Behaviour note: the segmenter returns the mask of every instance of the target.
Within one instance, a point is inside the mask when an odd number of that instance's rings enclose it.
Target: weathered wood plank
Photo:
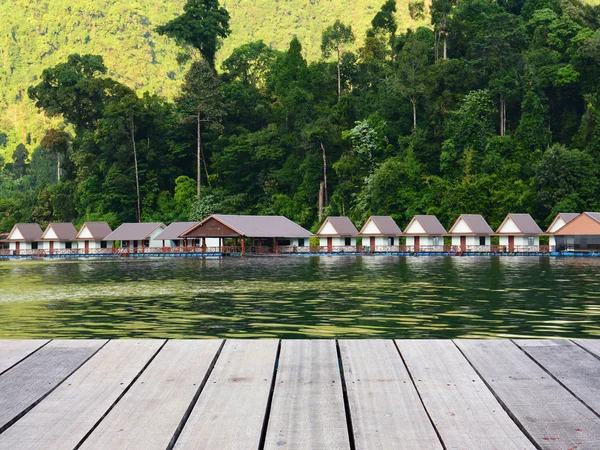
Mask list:
[[[17,365],[0,375],[0,432],[9,426],[25,412],[31,408],[70,375],[98,350],[106,341],[92,340],[54,340]]]
[[[418,448],[437,449],[442,447],[403,362],[392,340],[340,340],[339,342],[356,447],[360,449],[413,449]]]
[[[164,341],[149,340],[145,341],[133,341],[123,340],[109,342],[85,364],[34,408],[0,436],[0,449],[43,449],[48,450],[57,449],[74,448],[103,416],[159,349]]]
[[[85,449],[97,449],[101,448],[114,449],[120,448],[149,450],[167,448],[207,373],[222,343],[220,340],[173,340],[168,342],[135,383],[86,440],[80,448]]]
[[[215,366],[176,444],[175,449],[201,449],[230,450],[257,449],[259,445],[272,382],[278,345],[278,341],[272,340],[257,341],[239,340],[227,341]]]
[[[282,342],[276,381],[264,449],[349,449],[349,440],[335,340],[287,340]]]
[[[586,349],[586,350],[600,358],[600,339],[579,339],[581,340],[576,340],[576,343],[580,345],[582,347]]]
[[[457,348],[451,341],[413,340],[399,340],[397,343],[424,403],[446,447],[459,449],[534,449],[533,445],[514,423]]]
[[[1,374],[25,358],[48,342],[48,340],[0,340],[0,374]]]
[[[570,341],[566,340],[515,340],[517,344],[565,386],[597,413],[600,413],[600,360]]]
[[[483,341],[457,340],[456,343],[514,417],[536,442],[544,449],[586,448],[593,449],[600,448],[600,419],[551,377],[511,341]]]

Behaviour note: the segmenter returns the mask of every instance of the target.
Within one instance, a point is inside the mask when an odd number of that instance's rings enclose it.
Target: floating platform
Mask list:
[[[0,342],[0,449],[9,449],[209,449],[525,449],[600,449],[600,340],[228,340],[10,340]]]

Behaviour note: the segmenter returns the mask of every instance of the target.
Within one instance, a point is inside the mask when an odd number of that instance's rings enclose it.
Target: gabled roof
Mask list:
[[[236,233],[241,236],[253,238],[310,238],[311,234],[310,232],[283,216],[234,215],[226,215],[216,214],[208,217],[202,221],[193,225],[186,231],[180,234],[183,235],[195,236],[194,231],[200,228],[208,221],[215,220]]]
[[[542,230],[540,228],[534,220],[529,214],[508,214],[498,229],[496,233],[502,234],[513,235],[517,234],[530,235],[537,235],[542,234]],[[505,226],[511,220],[517,228],[519,232],[507,231],[502,231]]]
[[[123,224],[103,239],[105,241],[139,241],[147,239],[155,230],[161,227],[165,228],[163,223],[126,223]]]
[[[192,227],[200,222],[173,222],[162,232],[154,239],[159,240],[177,240],[181,239],[180,235],[192,228]]]
[[[446,231],[435,215],[417,215],[413,217],[404,231],[404,235],[425,235],[438,236],[445,235]],[[418,233],[410,232],[410,229],[415,222],[418,223],[424,232],[422,233]]]
[[[89,238],[84,238],[80,237],[83,231],[87,229],[91,236],[93,240],[102,240],[109,235],[113,231],[110,227],[107,222],[86,222],[82,227],[77,235],[76,240],[89,240]]]
[[[555,232],[554,235],[562,236],[593,235],[600,235],[600,212],[584,212]]]
[[[580,215],[579,213],[558,213],[557,215],[550,225],[547,230],[547,232],[552,232],[550,231],[558,220],[560,217],[565,223],[565,225]]]
[[[24,241],[29,242],[37,241],[42,235],[43,231],[38,224],[16,224],[11,231],[8,236],[7,241],[20,242]],[[15,238],[15,234],[20,237]]]
[[[68,222],[69,223],[50,223],[46,228],[39,240],[50,241],[68,241],[75,240],[78,233],[76,229],[72,223]]]
[[[359,234],[363,235],[366,228],[370,222],[374,223],[379,231],[378,235],[387,236],[397,236],[402,234],[401,230],[391,216],[372,216],[365,222]],[[372,235],[376,233],[370,233],[367,235]]]
[[[345,216],[335,216],[331,217],[327,217],[323,223],[320,227],[316,234],[317,236],[321,235],[326,236],[347,236],[352,237],[357,236],[359,232],[349,218]],[[322,234],[323,230],[328,223],[333,227],[334,233],[332,234]]]
[[[585,212],[583,213],[589,216],[595,220],[600,223],[600,212]]]
[[[448,232],[449,234],[470,235],[468,234],[479,235],[484,235],[493,234],[493,231],[487,222],[482,215],[476,214],[463,214],[458,217],[456,221]],[[455,231],[455,229],[462,219],[470,230],[469,232]]]

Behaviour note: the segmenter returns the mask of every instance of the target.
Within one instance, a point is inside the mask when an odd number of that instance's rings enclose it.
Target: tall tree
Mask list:
[[[337,75],[338,97],[338,103],[341,98],[341,73],[342,55],[345,45],[353,43],[355,39],[351,26],[347,26],[338,20],[332,25],[327,27],[322,34],[321,50],[324,58],[328,58],[333,50],[336,54],[337,62]]]
[[[439,61],[439,49],[440,39],[443,43],[443,60],[447,59],[448,28],[450,16],[455,5],[456,0],[432,0],[431,7],[431,21],[434,26],[435,34],[435,61]]]
[[[230,34],[229,20],[230,16],[227,10],[219,5],[219,0],[187,0],[183,14],[161,26],[156,29],[159,34],[171,37],[181,46],[189,50],[196,51],[205,59],[211,68],[215,69],[215,57],[222,40]]]
[[[66,154],[69,148],[71,137],[67,132],[51,128],[41,141],[41,146],[47,151],[57,157],[57,179],[59,183],[61,179],[61,157]]]
[[[373,30],[389,33],[389,40],[391,51],[391,57],[393,61],[395,58],[396,34],[398,27],[395,16],[397,9],[396,4],[396,0],[386,0],[379,11],[372,20],[372,26]]]
[[[13,163],[13,171],[18,178],[23,177],[25,174],[27,166],[27,160],[29,156],[29,152],[25,145],[21,143],[16,148],[12,155]]]

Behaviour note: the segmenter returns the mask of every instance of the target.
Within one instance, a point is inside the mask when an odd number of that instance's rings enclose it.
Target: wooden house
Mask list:
[[[393,247],[398,245],[399,236],[402,234],[401,230],[391,216],[370,216],[362,228],[359,234],[362,238],[363,247],[367,248],[369,252],[373,253],[380,249],[387,247]]]
[[[226,215],[215,214],[194,225],[179,236],[184,239],[201,239],[201,247],[210,249],[210,243],[216,241],[219,249],[224,249],[226,239],[235,246],[237,251],[246,252],[247,250],[258,252],[290,252],[302,247],[308,247],[311,233],[305,229],[283,216]],[[251,244],[251,248],[247,248],[246,243]]]
[[[9,244],[10,251],[15,255],[19,255],[34,250],[38,250],[39,246],[39,240],[44,232],[38,224],[15,224],[8,236],[6,240]]]
[[[179,249],[199,247],[203,246],[213,248],[219,246],[219,238],[205,238],[204,241],[200,238],[183,238],[182,235],[187,231],[199,224],[199,222],[174,222],[167,226],[166,229],[159,234],[155,239],[162,241],[164,249]]]
[[[327,217],[315,235],[319,238],[319,244],[321,249],[326,249],[330,252],[334,251],[349,250],[353,247],[356,251],[356,239],[359,234],[357,229],[347,216],[340,217]]]
[[[541,229],[529,214],[508,214],[496,232],[499,237],[499,244],[509,252],[520,251],[537,251],[539,248],[539,238],[542,233]]]
[[[107,222],[85,222],[76,237],[76,241],[78,241],[79,249],[85,254],[97,252],[101,249],[106,249],[108,246],[108,242],[104,240],[112,231]]]
[[[574,219],[581,215],[578,213],[559,213],[555,218],[548,228],[546,232],[549,236],[549,244],[551,248],[555,248],[556,244],[554,233]]]
[[[425,251],[443,251],[444,242],[444,238],[446,231],[435,215],[416,215],[411,220],[405,229],[403,234],[406,238],[406,246],[411,250],[416,252]]]
[[[600,252],[600,212],[585,212],[570,221],[553,233],[556,244],[556,251],[582,251],[587,252],[591,251],[596,252]]]
[[[447,233],[452,237],[452,246],[457,247],[463,252],[468,250],[475,251],[482,249],[478,247],[491,246],[491,237],[493,231],[483,216],[476,214],[461,214]]]
[[[135,252],[144,252],[144,250],[151,248],[158,248],[162,247],[162,241],[157,240],[157,236],[166,228],[164,224],[160,223],[125,223],[119,227],[103,239],[114,247],[117,242],[120,242],[119,248],[129,250]]]
[[[66,223],[50,223],[44,231],[40,239],[40,248],[49,254],[66,250],[72,250],[78,248],[76,237],[78,233],[76,229],[72,223],[68,222]]]

